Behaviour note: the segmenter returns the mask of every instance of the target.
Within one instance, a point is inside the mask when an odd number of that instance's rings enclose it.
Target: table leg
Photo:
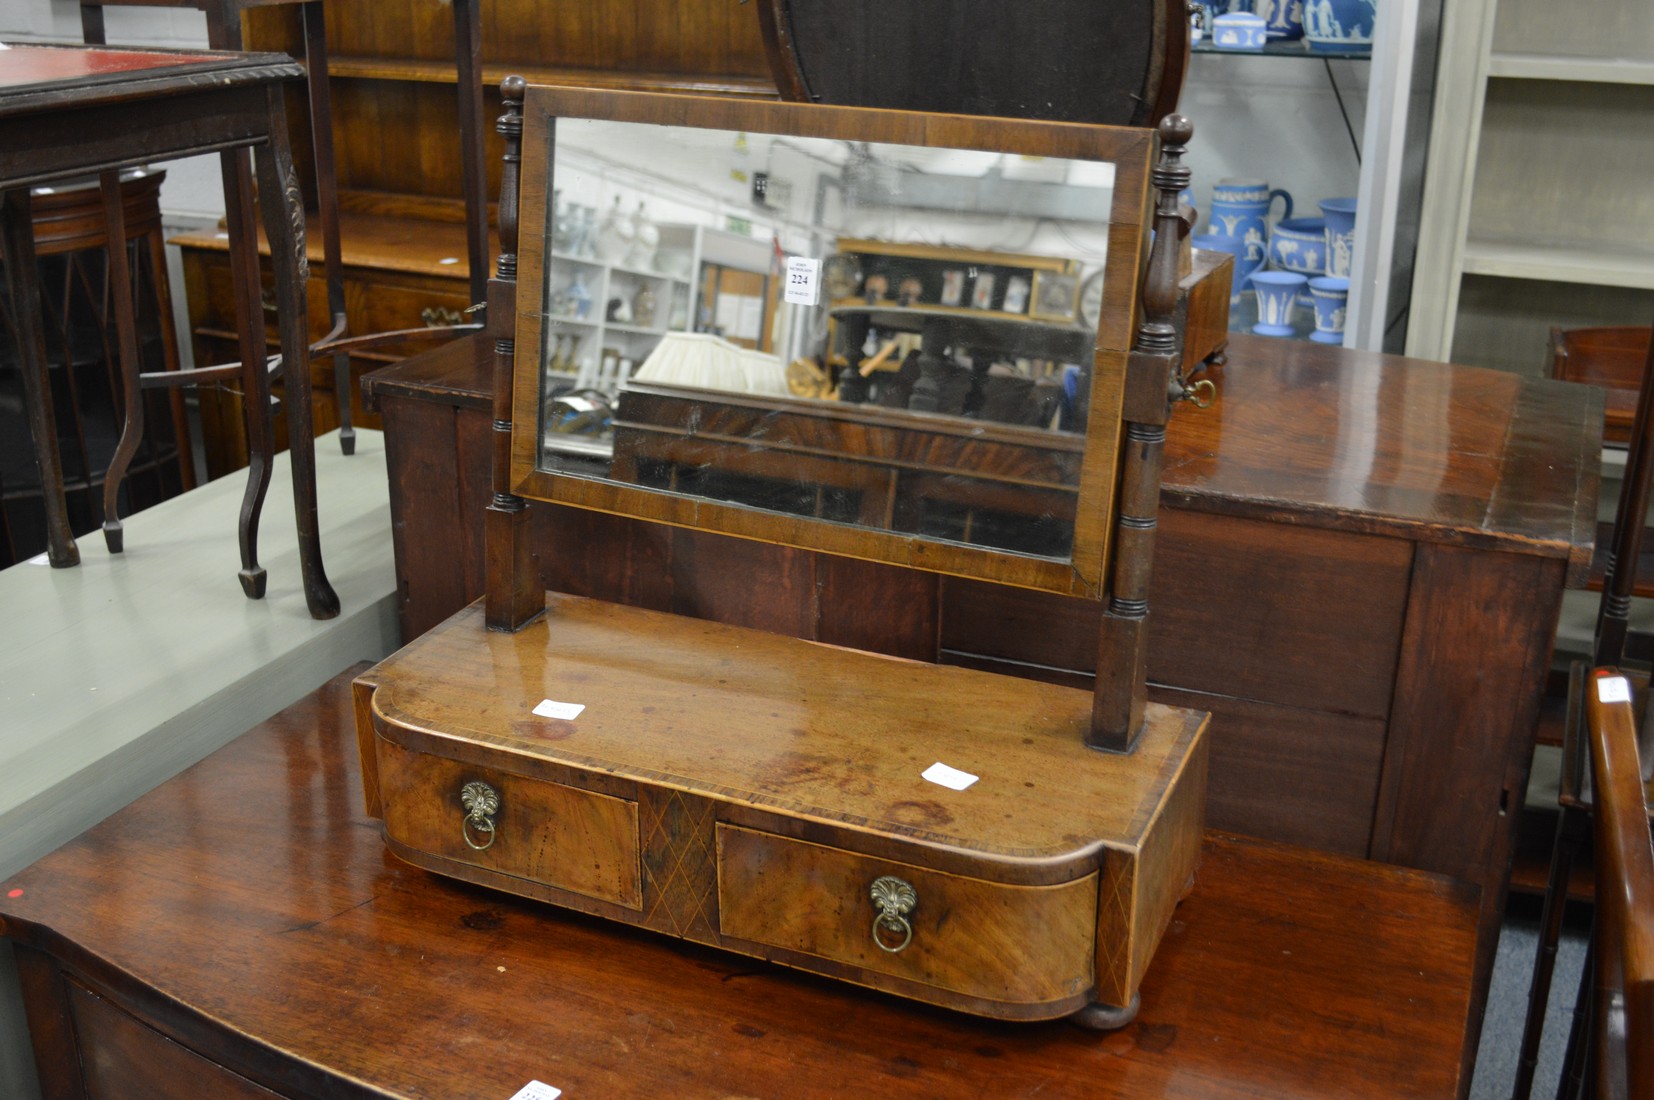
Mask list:
[[[348,333],[343,279],[335,157],[323,0],[310,0],[301,6],[306,51],[313,151],[331,327],[325,341],[341,339]],[[352,421],[352,393],[349,352],[335,352],[333,361],[342,453],[354,454],[356,435]]]
[[[31,194],[25,186],[0,193],[0,246],[5,258],[7,292],[18,340],[25,404],[41,481],[48,533],[48,560],[54,568],[77,566],[80,554],[69,524],[43,331],[34,246]]]
[[[485,150],[479,0],[453,0],[458,84],[458,103],[463,187],[466,213],[470,295],[473,304],[486,302],[489,261]]]
[[[870,382],[859,372],[863,357],[863,350],[870,324],[864,315],[852,314],[841,319],[838,328],[839,350],[847,363],[841,372],[838,385],[838,399],[848,403],[863,403],[869,398]]]
[[[924,326],[918,364],[921,373],[914,385],[908,403],[909,410],[934,412],[941,408],[942,393],[947,364],[944,354],[945,329],[935,322],[927,321]]]
[[[226,202],[226,226],[230,242],[230,266],[238,323],[238,336],[243,384],[243,413],[248,446],[249,472],[238,524],[241,561],[240,582],[248,598],[259,599],[265,594],[266,573],[257,560],[258,522],[272,473],[273,449],[270,396],[263,326],[250,151],[244,148],[225,151],[220,155]]]
[[[103,532],[110,554],[123,551],[123,531],[118,509],[118,493],[144,432],[144,406],[138,378],[141,367],[139,360],[131,274],[128,259],[123,203],[118,169],[100,172],[99,183],[107,234],[108,280],[116,324],[121,389],[125,406],[122,432],[105,477]]]
[[[301,567],[307,603],[313,618],[330,619],[339,613],[339,602],[324,573],[320,545],[309,369],[304,218],[302,197],[290,156],[280,89],[270,89],[268,96],[272,140],[256,157],[266,233],[270,246],[275,282],[288,429],[288,439]]]

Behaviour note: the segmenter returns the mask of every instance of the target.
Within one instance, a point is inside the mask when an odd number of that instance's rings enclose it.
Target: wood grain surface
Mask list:
[[[956,863],[949,869],[1025,884],[1061,882],[1088,871],[1100,845],[1134,852],[1202,737],[1204,714],[1154,707],[1136,751],[1125,756],[1096,753],[1084,745],[1091,700],[1084,691],[1019,678],[908,661],[610,603],[553,595],[545,616],[516,634],[484,630],[480,605],[474,605],[366,672],[378,735],[414,750],[478,762],[507,760],[525,776],[594,787],[647,781],[856,835],[894,859],[913,841]],[[967,792],[952,792],[920,776],[937,761],[981,777]],[[539,717],[530,712],[544,699],[586,705],[576,720]]]
[[[341,678],[0,886],[0,930],[17,942],[26,987],[44,1016],[37,1049],[50,1096],[81,1086],[75,1030],[53,1027],[73,981],[144,1030],[145,1041],[107,1052],[133,1081],[175,1044],[281,1096],[503,1098],[537,1078],[577,1096],[785,1097],[974,1095],[1064,1097],[1377,1097],[1454,1095],[1465,1028],[1476,891],[1435,876],[1210,833],[1198,882],[1176,913],[1143,987],[1136,1023],[1106,1036],[1062,1024],[1001,1024],[923,1007],[437,878],[389,857],[361,805],[346,678]],[[209,1077],[172,1075],[149,1096],[196,1096]]]

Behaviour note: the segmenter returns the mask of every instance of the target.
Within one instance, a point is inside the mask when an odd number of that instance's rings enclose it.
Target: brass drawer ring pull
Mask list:
[[[882,876],[873,882],[870,889],[871,900],[877,912],[872,925],[872,938],[879,948],[893,954],[902,952],[912,940],[913,928],[906,916],[917,907],[917,894],[910,884],[893,876]],[[901,936],[898,942],[888,942],[886,933]]]
[[[493,816],[498,812],[500,802],[498,793],[486,783],[479,781],[472,781],[465,784],[460,793],[460,800],[467,813],[462,823],[462,835],[468,846],[477,851],[482,851],[491,847],[497,837]],[[480,842],[473,836],[485,836],[485,840]]]

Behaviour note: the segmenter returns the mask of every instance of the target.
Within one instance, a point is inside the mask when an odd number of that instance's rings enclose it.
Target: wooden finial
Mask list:
[[[503,79],[501,89],[505,111],[496,122],[496,130],[505,140],[504,163],[499,201],[499,233],[501,250],[497,271],[500,278],[516,278],[518,235],[518,194],[521,159],[521,143],[523,128],[523,101],[527,84],[522,76],[512,75]]]

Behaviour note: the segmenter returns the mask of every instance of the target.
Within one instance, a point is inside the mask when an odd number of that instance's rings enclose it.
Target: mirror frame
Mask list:
[[[508,491],[529,498],[832,554],[1092,599],[1106,598],[1109,554],[1119,508],[1128,364],[1140,309],[1140,285],[1147,262],[1156,191],[1150,178],[1159,143],[1155,130],[552,86],[528,86],[524,102],[516,297]],[[1019,555],[1013,552],[779,513],[540,468],[539,410],[544,344],[545,248],[557,120],[559,116],[921,146],[946,147],[1113,162],[1115,176],[1104,279],[1071,554],[1067,560]]]

